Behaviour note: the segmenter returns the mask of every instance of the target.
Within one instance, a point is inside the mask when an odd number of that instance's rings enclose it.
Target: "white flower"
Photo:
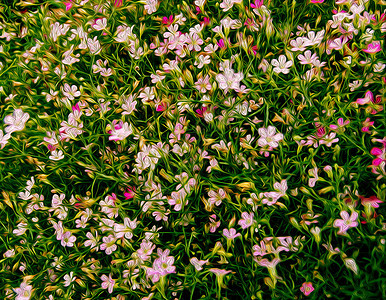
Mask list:
[[[8,125],[10,125],[5,128],[5,132],[11,134],[12,132],[21,131],[25,128],[25,124],[29,118],[30,117],[28,113],[22,113],[24,112],[20,109],[15,109],[12,115],[7,115],[4,119],[4,123]],[[5,136],[1,138],[5,139]]]
[[[24,280],[19,287],[15,289],[14,290],[14,291],[16,294],[15,300],[29,300],[31,296],[32,292],[32,286],[27,284]]]
[[[199,65],[197,66],[200,70],[205,64],[209,64],[211,61],[210,62],[210,57],[209,55],[203,56],[205,55],[199,55],[199,58],[198,56],[196,63],[195,61],[194,65]]]
[[[27,223],[23,222],[21,222],[17,225],[18,227],[18,228],[13,230],[13,234],[15,234],[19,236],[24,234],[26,232],[27,228]]]
[[[194,257],[190,259],[190,263],[195,267],[197,271],[199,271],[203,269],[202,266],[207,263],[208,263],[208,260],[199,260],[195,257]]]
[[[105,18],[98,18],[98,20],[97,18],[92,26],[92,28],[93,28],[98,31],[105,29],[107,26],[107,19]]]
[[[7,251],[3,254],[4,259],[5,257],[9,258],[14,256],[15,254],[15,249],[11,249]]]
[[[65,287],[69,286],[72,282],[76,280],[76,278],[77,277],[73,276],[73,271],[71,271],[70,274],[66,274],[63,279],[64,279],[64,285]]]
[[[69,100],[73,100],[76,98],[74,97],[79,97],[81,95],[80,91],[76,90],[78,89],[76,85],[72,85],[70,88],[70,85],[66,83],[63,87],[63,95],[67,97]]]
[[[124,95],[122,98],[124,102],[122,105],[122,109],[125,111],[121,113],[123,114],[121,115],[129,115],[134,111],[136,110],[135,106],[136,108],[137,101],[134,101],[134,99],[133,95],[130,95],[126,97]]]
[[[314,61],[318,58],[316,54],[312,54],[310,50],[308,50],[304,52],[304,55],[300,54],[299,56],[298,54],[298,58],[300,62],[300,64],[314,64]]]
[[[69,231],[66,231],[63,235],[61,241],[61,245],[64,247],[73,247],[74,245],[75,240],[76,242],[76,237],[72,235],[73,234]]]
[[[241,80],[243,80],[244,76],[243,73],[234,73],[233,69],[229,68],[225,68],[223,74],[220,74],[216,75],[216,79],[219,83],[219,87],[224,90],[224,93],[227,93],[229,89],[239,89]]]
[[[375,64],[373,68],[374,72],[380,73],[385,69],[386,65],[386,64],[381,63],[383,62],[379,62]]]
[[[3,149],[6,144],[7,144],[9,139],[11,136],[10,132],[9,134],[8,132],[5,136],[2,130],[0,128],[0,149]]]
[[[56,161],[60,160],[64,158],[63,151],[61,150],[54,150],[53,152],[52,150],[50,157],[49,155],[49,159]]]
[[[155,97],[154,91],[154,87],[146,87],[140,94],[138,97],[141,98],[143,103],[153,100]]]
[[[289,69],[293,64],[293,62],[291,61],[287,61],[287,59],[285,55],[280,55],[278,60],[274,59],[271,62],[272,66],[276,67],[273,70],[274,72],[278,74],[282,73],[287,74],[289,73]]]
[[[157,4],[158,4],[156,0],[145,0],[145,4],[146,3],[144,7],[148,14],[152,14],[152,13],[156,12],[157,8]]]
[[[278,142],[282,140],[283,138],[283,134],[279,133],[276,134],[276,128],[272,126],[268,126],[268,128],[259,128],[258,130],[260,137],[258,141],[258,145],[261,147],[267,146],[267,145],[274,148],[279,146]]]
[[[101,50],[101,46],[98,40],[98,37],[96,36],[95,35],[94,39],[87,38],[87,45],[89,49],[92,54],[98,54]]]

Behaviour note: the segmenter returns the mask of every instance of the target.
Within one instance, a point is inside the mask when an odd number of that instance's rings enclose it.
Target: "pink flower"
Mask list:
[[[322,3],[325,1],[323,0],[310,0],[310,3]]]
[[[375,41],[373,42],[369,44],[368,44],[366,49],[362,49],[364,52],[369,53],[371,54],[376,53],[381,51],[381,46],[380,41]]]
[[[220,39],[217,43],[217,44],[221,49],[225,49],[226,47],[223,39]]]
[[[223,234],[228,240],[232,240],[239,236],[241,236],[241,234],[240,233],[236,233],[236,230],[233,228],[229,229],[231,230],[225,229],[223,230]]]
[[[366,118],[366,120],[362,122],[362,124],[363,126],[361,130],[363,131],[361,132],[369,132],[370,130],[370,125],[371,127],[374,123],[374,121],[370,121],[370,118]]]
[[[280,133],[276,133],[276,128],[273,126],[269,126],[266,128],[259,128],[258,131],[260,137],[258,141],[258,145],[261,147],[269,146],[275,148],[279,146],[278,142],[282,140],[283,140],[284,135]]]
[[[379,203],[383,203],[383,201],[379,200],[376,196],[372,196],[368,198],[366,198],[362,196],[360,196],[361,200],[361,204],[364,206],[368,205],[373,207],[375,208],[379,208]]]
[[[197,271],[201,271],[203,268],[202,266],[207,263],[208,263],[208,260],[199,260],[195,257],[194,257],[190,259],[190,263],[194,266]]]
[[[64,247],[73,247],[74,245],[75,240],[76,242],[76,237],[72,235],[70,231],[66,231],[63,235],[61,241],[61,245]]]
[[[209,226],[211,234],[212,233],[214,233],[220,225],[220,221],[217,221],[216,223],[217,216],[214,214],[209,217],[210,222]]]
[[[70,2],[64,2],[65,8],[66,6],[66,11],[70,10],[72,7],[72,5],[71,0],[68,1]]]
[[[124,192],[125,200],[126,200],[134,198],[135,193],[134,192],[131,188],[127,188],[125,194]]]
[[[372,92],[371,91],[367,91],[364,98],[358,98],[356,102],[355,103],[362,105],[366,104],[370,102],[374,102],[374,97]]]
[[[264,1],[265,0],[255,0],[254,3],[252,3],[249,5],[253,8],[259,8],[263,5]]]
[[[239,220],[238,225],[240,225],[242,228],[243,229],[249,228],[254,222],[254,213],[252,212],[250,213],[246,212],[241,213],[242,219]]]
[[[107,289],[110,294],[113,292],[113,288],[115,283],[115,280],[113,280],[111,275],[110,273],[108,278],[106,275],[102,275],[101,279],[102,281],[101,287],[104,289]]]
[[[354,211],[350,217],[347,211],[341,211],[340,215],[342,218],[343,219],[338,219],[334,221],[333,226],[335,227],[339,227],[338,235],[345,235],[347,234],[347,230],[352,227],[357,227],[358,225],[357,218],[358,220],[358,213]]]
[[[314,291],[314,287],[313,287],[311,282],[304,282],[301,288],[300,287],[301,293],[302,291],[304,295],[307,296],[313,291]]]
[[[123,1],[124,0],[115,0],[114,2],[114,6],[117,8],[119,8],[121,5],[122,7]]]
[[[163,24],[168,26],[172,24],[173,22],[173,17],[171,14],[168,19],[168,17],[163,17],[162,22]]]

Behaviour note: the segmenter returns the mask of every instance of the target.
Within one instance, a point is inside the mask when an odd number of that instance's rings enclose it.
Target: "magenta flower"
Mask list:
[[[310,3],[315,3],[313,4],[322,3],[325,1],[323,0],[310,0]]]
[[[379,208],[379,203],[383,203],[383,201],[382,201],[375,196],[372,196],[368,198],[366,198],[362,196],[360,196],[361,200],[361,204],[364,206],[369,205],[367,206],[371,206],[375,208]]]
[[[375,41],[373,42],[369,44],[368,44],[366,49],[361,49],[365,52],[371,54],[373,54],[381,51],[381,46],[380,41]]]
[[[125,194],[124,192],[125,200],[126,200],[134,198],[135,193],[134,193],[133,189],[129,188],[127,188]]]
[[[217,43],[217,44],[221,49],[225,49],[226,47],[226,46],[223,39],[220,39]]]
[[[336,219],[333,224],[333,226],[339,228],[338,234],[341,235],[345,235],[347,234],[347,230],[352,227],[357,227],[358,225],[357,218],[358,220],[358,213],[354,211],[350,217],[347,211],[341,211],[340,216],[343,218],[341,219]]]
[[[254,3],[252,3],[249,5],[253,8],[259,8],[263,5],[264,1],[265,0],[255,0]]]
[[[72,5],[71,0],[68,1],[70,2],[64,2],[65,8],[66,6],[66,11],[70,10],[72,7]]]
[[[306,296],[308,296],[313,290],[314,292],[314,287],[313,287],[311,282],[304,282],[300,289],[302,293]]]
[[[358,98],[356,102],[355,103],[362,105],[372,102],[374,102],[374,97],[372,92],[371,91],[367,91],[364,98]]]
[[[361,130],[363,131],[361,132],[369,132],[370,130],[370,125],[371,127],[374,123],[374,121],[370,121],[370,118],[366,118],[366,120],[362,122],[362,124],[363,126]]]
[[[114,6],[117,8],[119,8],[121,5],[122,7],[123,1],[124,0],[115,0],[114,2]]]

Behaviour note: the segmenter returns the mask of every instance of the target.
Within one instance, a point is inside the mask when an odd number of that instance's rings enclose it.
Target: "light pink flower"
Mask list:
[[[236,233],[236,230],[233,228],[229,229],[231,230],[225,229],[223,231],[223,236],[227,238],[228,240],[232,240],[236,238],[237,237],[241,236],[241,234],[240,233]]]
[[[208,260],[199,260],[195,257],[194,257],[190,259],[190,263],[194,266],[197,271],[201,271],[203,269],[202,266],[207,263],[208,263]]]
[[[113,288],[115,283],[115,280],[113,280],[111,274],[108,275],[110,276],[102,275],[101,278],[102,282],[101,286],[103,289],[107,289],[110,294],[113,292]]]
[[[5,128],[5,132],[11,134],[12,132],[21,131],[25,128],[25,124],[28,120],[30,116],[29,115],[28,113],[23,113],[22,109],[15,109],[12,115],[7,115],[4,119],[4,124],[9,125]]]
[[[76,242],[76,237],[72,235],[73,234],[69,231],[66,231],[63,235],[61,241],[61,245],[64,247],[73,247],[74,245],[75,240]]]
[[[358,98],[356,102],[355,103],[362,105],[372,102],[374,102],[374,97],[372,92],[371,91],[367,91],[364,98]]]
[[[289,69],[293,64],[293,62],[291,60],[287,61],[287,59],[285,55],[280,55],[278,59],[273,59],[271,62],[272,66],[274,66],[274,67],[273,71],[278,74],[283,73],[283,74],[287,74],[291,71]]]
[[[108,237],[103,237],[103,242],[104,242],[100,247],[101,250],[105,250],[105,252],[107,255],[111,255],[113,251],[114,252],[117,248],[117,245],[115,245],[116,239],[111,233]]]
[[[304,282],[301,288],[300,287],[301,293],[302,291],[304,295],[307,296],[314,290],[314,287],[313,287],[311,282]]]
[[[242,229],[244,229],[248,228],[253,225],[254,221],[254,213],[252,212],[250,213],[246,212],[241,213],[242,219],[239,220],[238,225],[241,226]]]
[[[347,230],[352,227],[357,227],[358,225],[357,218],[358,220],[358,213],[354,211],[350,217],[347,211],[341,211],[340,216],[343,218],[341,219],[336,219],[333,224],[333,226],[339,228],[338,234],[341,235],[345,235],[347,234]]]
[[[276,135],[276,128],[273,126],[268,126],[268,128],[259,128],[258,130],[260,137],[258,141],[258,145],[261,147],[269,146],[275,148],[279,146],[278,142],[282,140],[284,136],[282,135],[284,134],[278,133]]]

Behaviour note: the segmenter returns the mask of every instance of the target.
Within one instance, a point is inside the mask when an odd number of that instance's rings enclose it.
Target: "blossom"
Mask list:
[[[361,49],[365,52],[371,54],[373,54],[381,51],[382,49],[381,50],[381,45],[380,41],[375,41],[367,45],[366,49]]]
[[[362,206],[370,206],[375,208],[379,208],[379,203],[383,203],[383,201],[382,201],[375,196],[372,196],[368,198],[366,198],[362,196],[360,196]]]
[[[76,237],[72,235],[73,234],[69,231],[66,231],[62,236],[61,241],[61,245],[64,247],[73,247],[74,245],[75,240],[76,242]]]
[[[290,60],[291,61],[287,61],[287,59],[285,55],[280,55],[278,61],[277,59],[273,59],[271,62],[272,66],[276,67],[273,70],[275,73],[280,74],[280,73],[287,74],[290,72],[289,69],[293,64],[294,63]]]
[[[121,119],[118,124],[116,120],[115,121],[114,119],[112,129],[108,131],[110,135],[109,140],[118,141],[124,140],[126,138],[133,133],[132,127],[126,122],[123,123],[123,122]]]
[[[233,228],[229,229],[231,230],[225,229],[223,230],[223,234],[228,240],[232,240],[236,238],[237,237],[241,236],[241,234],[240,233],[236,233],[236,230]]]
[[[212,85],[210,84],[209,77],[210,79],[209,75],[206,75],[205,78],[200,77],[195,84],[195,88],[202,93],[206,93],[206,92],[211,90],[212,89]]]
[[[298,58],[300,62],[300,64],[314,64],[318,57],[315,52],[313,55],[312,52],[309,50],[308,50],[304,52],[304,56],[303,54],[298,55]]]
[[[56,161],[60,160],[64,158],[63,151],[61,150],[54,150],[51,152],[51,156],[50,154],[49,159]]]
[[[65,287],[69,286],[72,282],[76,280],[76,278],[77,277],[73,276],[73,271],[72,271],[68,274],[67,274],[63,277],[64,281],[64,285]]]
[[[107,255],[111,255],[113,251],[114,252],[117,248],[117,245],[115,245],[116,239],[111,233],[110,235],[106,237],[103,237],[103,242],[104,242],[100,247],[101,250],[105,250],[105,252]]]
[[[358,217],[358,213],[354,211],[350,217],[347,211],[341,211],[340,216],[343,218],[341,219],[336,219],[333,224],[333,226],[339,228],[338,234],[341,235],[345,235],[347,234],[347,230],[352,227],[357,227],[358,225],[357,219]]]
[[[113,292],[113,288],[115,283],[115,280],[113,280],[111,275],[110,273],[108,277],[104,274],[101,277],[102,282],[101,286],[103,289],[107,289],[110,294]]]
[[[99,18],[97,19],[96,19],[92,25],[92,28],[98,31],[105,29],[107,26],[107,19],[105,18]]]
[[[284,134],[278,133],[276,135],[276,128],[273,126],[269,126],[266,128],[259,128],[258,130],[260,137],[258,141],[258,145],[261,147],[269,146],[275,148],[279,146],[278,142],[282,140],[284,136],[282,135]]]
[[[169,248],[163,251],[162,249],[157,249],[158,258],[154,260],[152,268],[147,269],[147,274],[152,277],[151,278],[153,282],[154,283],[158,282],[161,276],[164,276],[168,274],[175,273],[175,272],[176,267],[172,265],[176,259],[172,256],[168,256],[170,252]]]
[[[194,257],[190,259],[190,263],[194,266],[197,271],[201,271],[203,269],[202,266],[207,263],[208,263],[208,260],[199,260],[195,257]]]
[[[208,200],[211,205],[216,204],[214,205],[218,206],[223,202],[221,201],[227,197],[227,195],[226,193],[221,187],[217,192],[212,190],[209,191],[208,194],[210,197]]]
[[[97,246],[98,241],[99,241],[98,233],[99,232],[95,231],[95,238],[91,232],[87,232],[86,237],[87,235],[88,240],[85,241],[84,244],[85,247],[89,247],[93,249],[95,246],[95,250],[97,251],[99,250],[99,246]]]
[[[3,149],[6,144],[7,144],[9,139],[12,136],[10,135],[12,134],[8,133],[4,135],[4,133],[0,128],[0,149]]]
[[[147,0],[143,1],[147,4],[144,5],[144,7],[146,11],[149,15],[157,11],[157,7],[158,1],[156,0]]]
[[[24,280],[20,285],[20,287],[14,289],[14,291],[16,294],[15,300],[28,300],[31,298],[32,290],[32,286],[27,284]]]
[[[28,113],[22,113],[24,112],[20,109],[15,109],[12,115],[7,115],[4,119],[4,123],[8,125],[5,129],[5,132],[11,134],[12,132],[21,131],[25,128],[25,124],[29,118],[30,117]]]
[[[195,61],[194,65],[198,65],[197,66],[200,70],[204,65],[209,64],[210,64],[211,60],[210,61],[210,56],[208,55],[199,55],[197,59],[197,61]]]
[[[302,293],[306,296],[308,296],[314,289],[314,287],[313,287],[311,282],[304,282],[301,287],[300,289]]]
[[[254,222],[254,213],[252,212],[250,213],[246,212],[241,213],[242,219],[239,220],[238,225],[240,225],[242,229],[245,229],[251,226]]]

